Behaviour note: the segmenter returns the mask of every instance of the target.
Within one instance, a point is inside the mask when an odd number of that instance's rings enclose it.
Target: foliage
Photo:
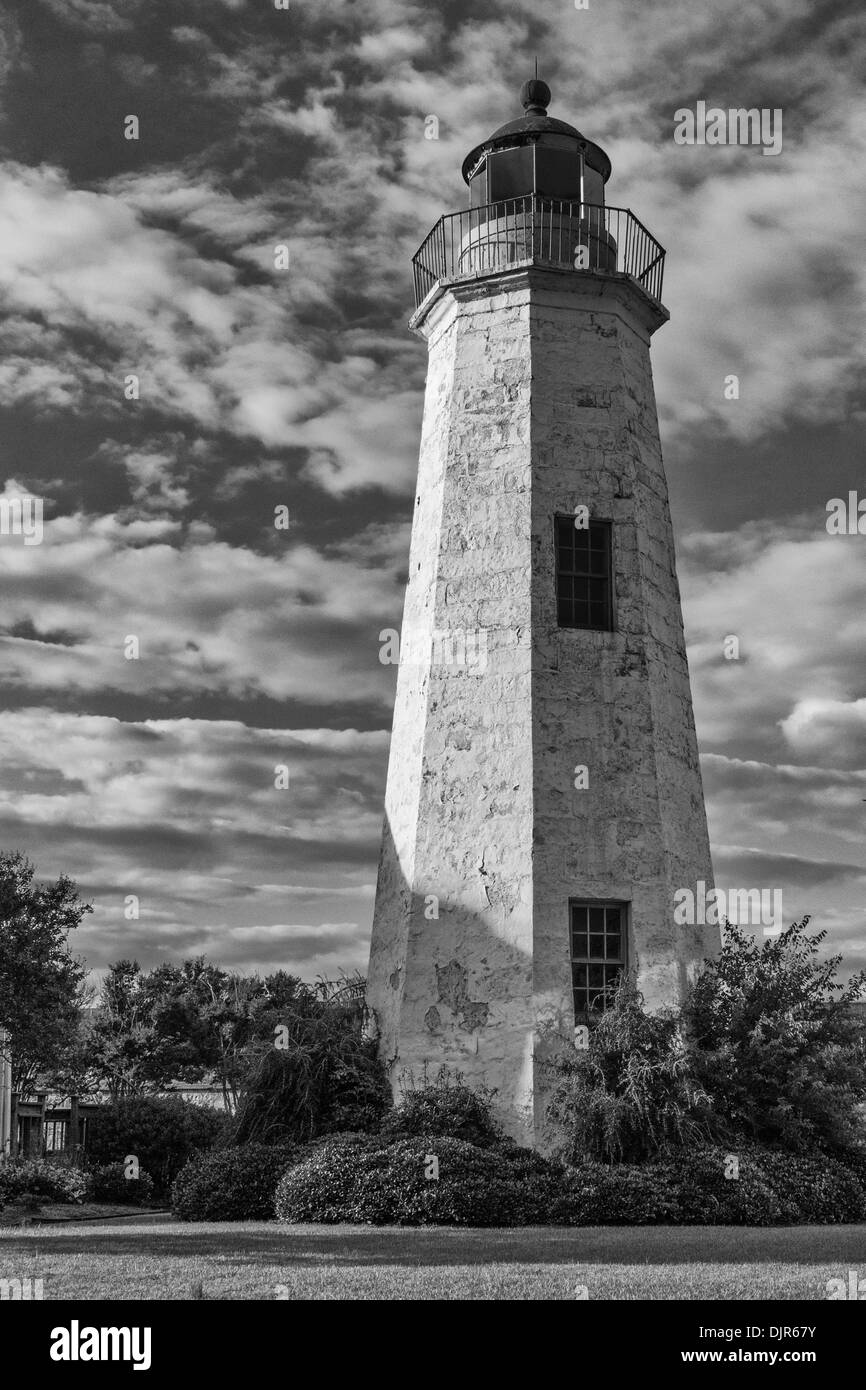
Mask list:
[[[713,1224],[762,1226],[776,1224],[789,1224],[798,1220],[798,1207],[778,1194],[755,1152],[740,1152],[735,1155],[723,1148],[704,1145],[673,1154],[656,1165],[677,1196],[676,1224]],[[733,1156],[737,1158],[736,1168],[729,1162]]]
[[[11,1040],[14,1091],[30,1095],[38,1074],[53,1075],[62,1065],[77,1040],[81,1007],[85,997],[85,967],[69,952],[68,937],[91,907],[81,902],[75,883],[63,874],[53,884],[34,883],[35,868],[21,853],[0,853],[0,1026],[8,1030]]]
[[[208,1107],[199,1106],[177,1097],[160,1098],[150,1096],[121,1099],[105,1105],[89,1120],[88,1155],[96,1164],[121,1161],[130,1154],[136,1156],[140,1166],[152,1176],[157,1192],[166,1192],[178,1172],[195,1152],[213,1147],[226,1133],[226,1116]]]
[[[296,1149],[291,1146],[273,1146],[252,1143],[237,1147],[220,1149],[197,1155],[188,1162],[175,1179],[172,1189],[172,1212],[184,1221],[272,1219],[274,1215],[274,1197],[278,1182],[295,1157]]]
[[[611,1165],[592,1160],[571,1168],[509,1143],[486,1149],[441,1136],[418,1136],[383,1145],[370,1137],[324,1143],[306,1157],[300,1155],[279,1182],[274,1204],[278,1220],[289,1223],[305,1222],[516,1227],[524,1225],[762,1225],[857,1221],[866,1218],[866,1193],[850,1170],[830,1159],[804,1160],[758,1147],[737,1154],[737,1169],[724,1147],[708,1145],[668,1150],[649,1162]],[[430,1158],[438,1159],[438,1178],[431,1175]]]
[[[502,1141],[502,1133],[492,1114],[493,1092],[485,1087],[473,1088],[466,1084],[461,1074],[442,1066],[432,1081],[427,1078],[426,1070],[419,1084],[410,1075],[402,1080],[402,1098],[399,1107],[384,1116],[382,1134],[393,1139],[423,1135],[439,1135],[461,1140],[482,1148],[494,1146]]]
[[[678,1193],[669,1171],[657,1164],[625,1164],[612,1166],[592,1160],[576,1168],[567,1168],[550,1207],[548,1219],[551,1225],[617,1225],[676,1224],[678,1211]]]
[[[866,1187],[850,1167],[825,1154],[806,1155],[787,1151],[756,1149],[753,1153],[754,1161],[781,1202],[791,1208],[791,1221],[813,1224],[853,1223],[866,1220]]]
[[[644,1010],[642,997],[631,980],[624,980],[613,993],[610,1007],[590,1025],[587,1049],[564,1051],[544,1063],[551,1076],[547,1116],[562,1134],[562,1156],[575,1163],[587,1157],[612,1162],[642,1161],[670,1146],[693,1144],[709,1137],[718,1128],[706,1090],[689,1075],[689,1058],[678,1020],[672,1012],[653,1015]]]
[[[778,1224],[854,1222],[866,1217],[866,1193],[853,1174],[837,1161],[820,1156],[809,1158],[755,1146],[734,1154],[721,1147],[701,1144],[693,1148],[672,1150],[647,1163],[608,1165],[591,1162],[569,1170],[549,1216],[552,1222],[571,1225],[615,1224],[724,1225],[768,1226]]]
[[[91,1168],[88,1174],[90,1196],[94,1201],[120,1205],[147,1206],[152,1201],[154,1194],[154,1181],[144,1169],[140,1169],[137,1178],[127,1177],[124,1162],[114,1162]]]
[[[302,1141],[334,1130],[377,1130],[391,1101],[390,1090],[373,1040],[364,1037],[359,1021],[350,1011],[330,1009],[324,1001],[313,1011],[297,1014],[281,1011],[279,1047],[272,1037],[261,1042],[240,1101],[234,1138],[237,1143],[253,1141],[274,1144]]]
[[[98,1014],[88,1036],[93,1079],[105,1085],[113,1098],[159,1092],[173,1080],[197,1081],[214,1076],[221,1086],[225,1108],[233,1114],[243,1085],[265,1042],[273,1039],[274,1026],[286,1016],[318,1015],[324,1010],[326,986],[316,990],[282,970],[264,978],[229,973],[199,957],[143,972],[137,961],[115,961],[104,982]]]
[[[866,982],[866,971],[857,974],[844,986],[835,980],[842,956],[819,960],[819,950],[827,933],[807,934],[808,916],[776,937],[758,942],[737,926],[726,924],[721,954],[706,962],[693,988],[685,1013],[691,1046],[691,1068],[696,1081],[710,1095],[717,1110],[728,1118],[733,1131],[755,1140],[801,1152],[819,1149],[830,1152],[854,1148],[864,1132],[861,1107],[866,1101],[866,1049],[863,1026],[849,1006],[860,994]]]
[[[317,1221],[330,1224],[356,1219],[352,1213],[357,1184],[360,1158],[366,1152],[375,1151],[376,1143],[372,1137],[364,1136],[345,1137],[336,1135],[313,1147],[307,1158],[301,1158],[287,1170],[277,1186],[274,1206],[277,1219],[283,1222]]]
[[[47,1202],[66,1204],[82,1204],[88,1194],[88,1177],[81,1169],[43,1159],[20,1159],[5,1162],[0,1168],[0,1206],[31,1196]]]
[[[508,1226],[543,1223],[553,1202],[563,1172],[558,1165],[528,1152],[501,1152],[439,1135],[409,1137],[384,1146],[373,1142],[325,1145],[313,1156],[294,1165],[280,1181],[275,1202],[277,1218],[284,1222],[308,1221],[414,1225]],[[438,1177],[430,1176],[433,1158],[438,1162]]]

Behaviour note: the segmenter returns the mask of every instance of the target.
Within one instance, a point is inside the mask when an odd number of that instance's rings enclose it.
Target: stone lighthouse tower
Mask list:
[[[631,972],[651,1009],[679,999],[698,962],[718,948],[718,928],[674,924],[675,892],[713,881],[672,536],[650,361],[650,338],[669,316],[661,301],[664,252],[635,215],[604,202],[611,161],[573,126],[548,116],[549,88],[536,79],[521,89],[524,112],[471,151],[463,165],[470,207],[439,219],[414,259],[417,308],[410,324],[429,344],[428,374],[369,972],[368,999],[396,1089],[402,1076],[446,1066],[492,1088],[505,1129],[524,1142],[545,1144],[543,1058],[552,1038],[573,1039],[575,1026],[601,1008],[620,971]]]

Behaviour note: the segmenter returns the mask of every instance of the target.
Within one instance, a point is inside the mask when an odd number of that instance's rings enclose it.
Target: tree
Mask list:
[[[718,1128],[706,1090],[689,1074],[689,1060],[679,1019],[673,1009],[654,1015],[645,1011],[641,994],[628,978],[613,991],[609,1008],[590,1024],[587,1048],[566,1050],[544,1064],[552,1076],[547,1115],[563,1136],[562,1156],[572,1163],[589,1157],[611,1163],[644,1161],[666,1148],[690,1144],[713,1137]]]
[[[157,1036],[153,1018],[153,999],[144,986],[145,976],[136,960],[119,960],[109,966],[101,991],[98,1008],[87,1037],[90,1068],[95,1081],[105,1086],[112,1100],[144,1095],[162,1087],[166,1059],[160,1055],[160,1041]]]
[[[740,1135],[803,1152],[811,1150],[845,1151],[863,1141],[863,1119],[858,1109],[866,1100],[866,1049],[863,1026],[852,1006],[866,985],[866,971],[858,972],[845,986],[836,979],[842,956],[819,959],[826,931],[808,935],[808,916],[776,937],[758,942],[739,927],[726,923],[721,954],[705,963],[684,1012],[691,1039],[691,1065],[695,1077],[713,1098],[715,1105]]]
[[[36,884],[34,866],[23,854],[0,852],[0,1024],[8,1030],[11,1040],[14,1090],[30,1095],[39,1074],[53,1075],[60,1069],[77,1041],[81,1008],[86,1000],[86,968],[69,951],[68,937],[92,908],[80,900],[75,882],[63,874],[52,884]]]
[[[248,1052],[248,1069],[238,1108],[234,1137],[236,1143],[255,1141],[270,1144],[304,1141],[321,1134],[343,1130],[376,1130],[391,1102],[390,1089],[373,1040],[364,1036],[362,1016],[353,1008],[329,1002],[327,988],[320,989],[319,995],[302,985],[275,1007],[273,998],[257,1016],[257,1035]]]
[[[287,1011],[294,1017],[320,1009],[314,990],[283,971],[265,978],[229,973],[201,957],[143,972],[137,961],[117,961],[110,967],[102,991],[99,1009],[89,1035],[91,1074],[105,1085],[113,1098],[139,1096],[161,1091],[173,1081],[195,1081],[211,1076],[221,1084],[226,1111],[233,1113],[258,1044],[272,1044],[275,1026]]]

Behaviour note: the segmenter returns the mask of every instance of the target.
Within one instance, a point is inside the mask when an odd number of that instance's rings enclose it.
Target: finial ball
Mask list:
[[[546,83],[536,78],[523,83],[520,93],[520,99],[524,109],[545,113],[551,99],[551,92]]]

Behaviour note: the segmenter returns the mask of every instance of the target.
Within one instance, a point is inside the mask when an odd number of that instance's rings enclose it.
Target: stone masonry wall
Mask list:
[[[369,974],[369,997],[396,1089],[401,1074],[447,1065],[496,1090],[500,1117],[513,1136],[544,1145],[542,1058],[549,1029],[570,1038],[572,1026],[568,898],[610,898],[630,903],[630,959],[651,1007],[678,998],[696,961],[716,948],[718,932],[673,925],[673,892],[712,875],[649,356],[651,318],[642,294],[622,279],[531,269],[452,287],[432,306],[423,324],[430,355],[403,637],[386,798],[386,813]],[[615,633],[560,630],[556,624],[554,517],[581,504],[614,523]],[[443,633],[474,635],[476,664],[450,664],[432,638]],[[589,790],[574,789],[574,767],[589,767]]]
[[[382,1054],[391,1064],[395,1087],[406,1071],[417,1077],[444,1064],[497,1089],[502,1119],[511,1133],[531,1141],[532,1109],[532,767],[530,607],[530,372],[529,303],[484,291],[446,297],[427,324],[430,359],[402,645],[411,657],[399,673],[386,805],[386,824],[375,916],[369,995],[382,1032]],[[462,666],[440,659],[417,662],[421,634],[464,634],[480,659]]]

